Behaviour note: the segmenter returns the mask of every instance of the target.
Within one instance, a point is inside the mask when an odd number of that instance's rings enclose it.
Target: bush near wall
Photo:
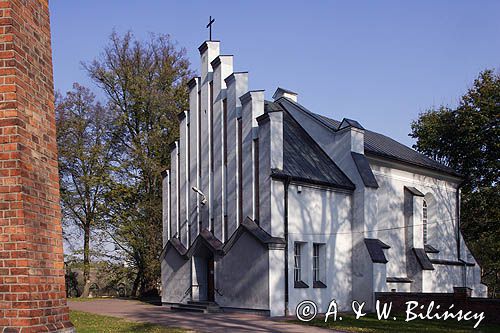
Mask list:
[[[111,296],[114,297],[129,297],[131,292],[133,280],[135,273],[133,270],[121,264],[104,261],[92,263],[90,274],[91,284],[89,297]],[[73,260],[65,262],[66,292],[68,297],[80,297],[84,287],[83,274],[83,262],[80,260]]]

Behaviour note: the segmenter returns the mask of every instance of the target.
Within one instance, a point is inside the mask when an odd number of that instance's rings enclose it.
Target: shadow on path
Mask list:
[[[252,314],[242,313],[220,313],[208,314],[171,311],[164,307],[133,300],[115,299],[107,299],[84,302],[73,302],[68,299],[68,304],[71,310],[81,311],[123,318],[132,321],[152,323],[172,327],[179,327],[198,332],[307,332],[334,332],[334,331],[308,326],[299,325]]]

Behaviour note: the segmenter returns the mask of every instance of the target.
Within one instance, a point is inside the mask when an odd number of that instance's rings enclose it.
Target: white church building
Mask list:
[[[189,109],[179,114],[180,138],[171,147],[171,168],[163,173],[163,250],[161,254],[162,303],[173,308],[195,309],[208,304],[227,310],[252,310],[275,316],[294,314],[297,304],[304,300],[315,300],[320,312],[325,312],[330,301],[335,299],[341,310],[347,310],[352,300],[367,302],[365,308],[373,309],[375,292],[429,292],[452,293],[455,287],[471,287],[473,296],[486,296],[487,289],[480,281],[480,267],[468,249],[459,231],[459,208],[461,176],[451,169],[386,136],[366,129],[356,121],[338,116],[338,121],[320,115],[300,104],[296,93],[278,87],[271,102],[264,99],[264,90],[248,91],[248,72],[233,72],[233,55],[220,55],[220,41],[206,41],[199,48],[201,59],[201,76],[189,81]]]

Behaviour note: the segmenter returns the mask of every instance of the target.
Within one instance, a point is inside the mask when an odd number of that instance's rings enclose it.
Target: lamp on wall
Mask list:
[[[204,205],[208,202],[207,201],[205,194],[202,191],[197,188],[198,187],[193,186],[192,189],[194,191],[197,193],[201,196],[201,204]]]

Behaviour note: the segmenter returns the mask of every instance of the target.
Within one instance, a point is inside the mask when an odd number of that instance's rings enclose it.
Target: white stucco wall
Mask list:
[[[457,232],[456,192],[459,180],[436,174],[405,170],[393,167],[388,163],[373,159],[369,159],[371,167],[379,185],[378,191],[366,192],[365,209],[370,209],[369,205],[377,205],[376,209],[371,209],[376,215],[377,225],[367,226],[367,234],[372,238],[377,238],[390,245],[390,249],[386,252],[388,277],[406,277],[405,235],[404,222],[404,186],[413,186],[426,196],[413,201],[421,207],[414,207],[414,222],[413,230],[420,243],[414,247],[423,247],[423,234],[421,206],[424,198],[427,202],[428,208],[428,243],[440,251],[436,254],[429,254],[430,259],[439,259],[451,261],[458,261],[456,236]],[[480,283],[480,268],[461,238],[461,253],[460,258],[476,265],[467,269],[467,275],[463,275],[463,267],[450,265],[434,264],[434,271],[422,271],[422,292],[453,292],[453,287],[463,286],[465,276],[467,286],[473,289],[473,294],[479,296],[485,295],[485,286]],[[398,291],[405,291],[406,286],[398,286]]]
[[[297,304],[304,300],[313,300],[317,304],[319,312],[325,312],[330,301],[335,299],[342,310],[347,310],[350,305],[352,292],[351,287],[351,248],[352,244],[351,233],[351,207],[352,203],[350,194],[302,185],[302,190],[299,194],[297,185],[291,184],[289,188],[288,217],[288,228],[289,310],[294,315]],[[326,243],[326,288],[313,288],[312,254],[313,248],[313,243]],[[294,242],[305,242],[303,270],[303,280],[308,284],[310,288],[294,288],[294,277],[293,273],[294,261]]]
[[[452,181],[401,170],[379,164],[370,158],[370,164],[379,185],[377,191],[367,194],[365,205],[377,205],[377,209],[373,210],[376,214],[376,225],[367,225],[367,234],[372,238],[378,238],[392,247],[387,252],[388,265],[387,263],[388,276],[405,276],[405,256],[404,239],[405,235],[404,222],[404,186],[412,186],[422,192],[428,198],[433,197],[432,201],[428,199],[428,243],[440,251],[438,258],[453,260],[457,260],[456,243],[456,191],[457,183]],[[415,219],[414,224],[422,224],[422,219]],[[421,231],[422,227],[416,225],[414,229]]]

